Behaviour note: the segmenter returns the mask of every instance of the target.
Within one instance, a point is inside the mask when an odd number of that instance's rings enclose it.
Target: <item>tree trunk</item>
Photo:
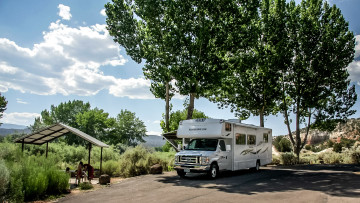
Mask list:
[[[169,82],[166,82],[166,103],[165,118],[165,127],[167,132],[171,131],[170,130],[169,125],[169,113],[170,109],[168,108],[170,108],[169,103]]]
[[[294,149],[298,159],[298,163],[300,159],[300,157],[299,157],[300,155],[301,146],[300,129],[300,109],[299,104],[300,106],[300,101],[297,101],[296,114],[296,144]]]
[[[190,93],[190,99],[188,109],[187,120],[192,119],[194,108],[194,101],[196,94],[197,93]]]
[[[261,109],[260,110],[259,114],[260,118],[260,127],[264,127],[264,107]]]

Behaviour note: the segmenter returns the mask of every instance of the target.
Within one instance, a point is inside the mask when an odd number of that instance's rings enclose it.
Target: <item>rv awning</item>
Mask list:
[[[58,123],[51,126],[42,129],[34,133],[20,137],[13,141],[16,143],[21,143],[30,144],[41,145],[47,143],[64,135],[65,135],[70,132],[93,144],[94,145],[101,147],[109,147],[108,145],[83,132],[79,130],[66,125],[61,123]]]

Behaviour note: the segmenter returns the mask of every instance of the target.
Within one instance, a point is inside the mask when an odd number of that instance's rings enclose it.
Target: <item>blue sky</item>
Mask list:
[[[134,62],[126,54],[123,48],[114,43],[106,30],[106,18],[103,11],[106,0],[78,0],[74,1],[44,0],[0,0],[0,91],[8,101],[8,105],[3,117],[0,122],[24,125],[28,126],[33,123],[35,117],[39,116],[41,111],[55,105],[75,99],[89,102],[94,107],[102,108],[114,118],[123,109],[127,109],[135,113],[147,126],[148,134],[160,134],[161,130],[159,124],[165,109],[165,102],[159,99],[155,99],[149,90],[150,82],[144,79],[142,71],[142,65]],[[327,0],[332,4],[336,4],[342,11],[357,39],[356,54],[355,59],[348,68],[352,82],[356,85],[358,95],[360,95],[360,25],[358,13],[360,9],[360,0]],[[231,119],[235,117],[228,109],[218,109],[216,104],[210,102],[205,99],[197,99],[195,103],[195,108],[206,113],[209,117],[216,118]],[[266,117],[265,126],[273,129],[273,135],[286,134],[287,132],[282,115]],[[174,110],[183,110],[184,97],[178,96],[171,101]],[[242,122],[258,125],[259,121],[258,117],[252,117]],[[353,109],[359,109],[359,102],[357,102]],[[359,111],[352,117],[360,117]]]

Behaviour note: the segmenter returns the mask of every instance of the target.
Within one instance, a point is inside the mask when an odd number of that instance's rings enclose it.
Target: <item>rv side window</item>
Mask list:
[[[256,143],[256,136],[254,135],[248,135],[248,140],[247,141],[248,145],[255,145]]]
[[[246,135],[244,134],[240,134],[236,133],[236,144],[239,145],[245,145],[246,143]]]
[[[225,131],[231,131],[231,123],[225,123]]]
[[[263,135],[263,141],[264,143],[268,143],[268,135],[269,134],[265,133]]]

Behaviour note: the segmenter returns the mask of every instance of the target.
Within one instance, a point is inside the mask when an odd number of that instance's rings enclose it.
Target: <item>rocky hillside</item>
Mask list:
[[[316,144],[320,143],[329,139],[335,142],[340,142],[340,139],[343,137],[348,139],[352,139],[356,140],[360,138],[360,118],[356,118],[358,119],[350,119],[345,123],[339,123],[336,128],[332,131],[330,132],[316,130],[310,130],[308,135],[307,144]],[[301,137],[304,138],[305,134],[304,129],[301,134]]]

